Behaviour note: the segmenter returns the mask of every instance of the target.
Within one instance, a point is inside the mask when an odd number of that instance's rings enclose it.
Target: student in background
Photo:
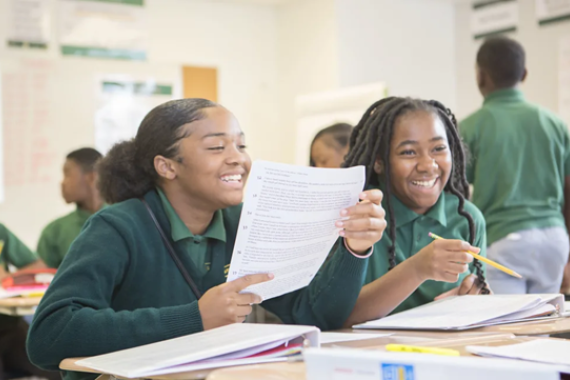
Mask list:
[[[323,129],[316,134],[311,144],[310,153],[310,166],[325,168],[339,168],[348,152],[349,142],[353,127],[346,123],[337,123]]]
[[[365,164],[368,174],[367,187],[381,189],[384,194],[382,204],[387,213],[388,231],[374,247],[374,252],[369,262],[362,289],[354,309],[345,324],[347,326],[383,317],[390,313],[402,311],[430,302],[437,298],[454,295],[489,293],[482,264],[465,252],[469,250],[484,256],[486,245],[484,219],[479,210],[466,199],[469,190],[465,175],[465,156],[458,133],[454,115],[439,102],[392,97],[375,102],[366,112],[351,136],[349,153],[343,166],[349,167]],[[449,240],[431,240],[430,231]],[[345,222],[337,222],[339,227],[343,227]]]
[[[82,148],[68,154],[63,167],[64,178],[61,184],[62,195],[67,204],[75,203],[77,207],[75,211],[52,222],[45,227],[38,242],[37,252],[49,267],[58,268],[68,251],[71,244],[79,234],[88,218],[103,207],[104,203],[97,188],[97,174],[95,170],[95,163],[103,157],[98,151],[92,148]]]
[[[0,281],[10,275],[10,268],[11,266],[17,269],[35,269],[46,268],[45,263],[10,231],[6,226],[0,223],[0,251]]]
[[[28,325],[21,317],[14,317],[0,314],[0,379],[12,377],[28,377],[32,376],[43,377],[50,379],[56,379],[60,378],[59,373],[43,371],[32,365],[27,356],[25,347]],[[2,224],[0,224],[0,240],[2,247],[0,254],[0,281],[9,275],[9,266],[19,269],[28,269],[45,268],[45,264],[25,245],[9,230]]]
[[[28,339],[28,352],[33,362],[42,368],[56,369],[61,360],[67,357],[92,356],[207,330],[244,320],[251,311],[251,304],[261,303],[255,294],[239,294],[244,287],[272,279],[270,274],[255,274],[226,283],[227,269],[230,263],[238,227],[243,190],[252,163],[246,151],[244,134],[232,113],[215,103],[202,99],[183,99],[168,102],[155,108],[146,116],[133,140],[115,145],[101,162],[99,169],[102,196],[113,205],[93,216],[75,241],[37,310]],[[307,288],[263,302],[263,306],[288,323],[315,325],[325,330],[341,328],[358,296],[371,247],[380,239],[385,226],[380,191],[371,189],[360,196],[367,201],[346,209],[348,219],[335,253]],[[79,374],[69,374],[67,378],[79,378]],[[175,265],[174,256],[181,262]]]
[[[561,285],[564,266],[568,262],[569,250],[567,227],[570,221],[570,135],[566,126],[558,117],[546,110],[526,100],[518,85],[526,79],[525,52],[520,43],[505,37],[496,37],[484,42],[477,53],[477,85],[484,98],[483,107],[460,123],[461,134],[472,155],[467,170],[468,181],[474,185],[473,202],[483,213],[486,219],[489,248],[487,252],[490,259],[510,268],[522,275],[523,279],[514,278],[494,268],[488,270],[489,283],[496,293],[557,293]]]

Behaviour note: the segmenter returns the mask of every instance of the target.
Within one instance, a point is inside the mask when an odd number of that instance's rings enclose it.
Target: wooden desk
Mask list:
[[[377,338],[355,341],[332,343],[323,345],[323,347],[347,347],[369,349],[383,349],[386,344],[393,343],[434,345],[444,341],[448,344],[462,345],[483,344],[490,341],[509,341],[516,338],[513,334],[502,334],[482,332],[458,332],[441,334],[436,332],[416,332],[414,336],[409,330],[405,332],[397,332],[389,336],[381,336]],[[189,380],[204,379],[210,374],[221,370],[202,370],[166,375],[161,375],[150,377],[154,380]],[[303,377],[305,368],[303,363],[274,363],[269,365],[250,366],[228,368],[226,370],[257,367],[261,368],[263,376],[258,378],[272,378],[265,375],[264,371],[267,366],[273,372],[276,368],[284,370],[284,374],[291,372],[291,376],[297,371],[300,364]],[[60,369],[68,371],[74,371],[92,373],[99,373],[84,367],[77,366],[75,363],[83,358],[72,358],[63,360],[60,364]],[[341,332],[366,333],[375,333],[375,331],[349,330],[341,330]]]
[[[38,306],[42,298],[43,297],[13,297],[11,298],[0,299],[0,314],[4,314],[14,316],[18,316],[33,315],[36,307]]]
[[[207,378],[207,380],[261,380],[265,379],[278,380],[306,380],[304,363],[301,362],[297,363],[288,363],[266,364],[254,365],[214,370]],[[460,339],[440,340],[429,345],[431,346],[445,348],[450,348],[459,350],[462,356],[473,356],[465,350],[465,347],[470,345],[499,346],[520,343],[532,340],[541,339],[552,339],[550,338],[518,337],[510,338],[504,338],[500,336],[487,336],[486,341],[484,338],[472,339]],[[378,349],[383,349],[383,347],[378,347]]]

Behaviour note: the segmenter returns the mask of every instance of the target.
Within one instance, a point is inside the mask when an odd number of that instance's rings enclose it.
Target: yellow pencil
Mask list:
[[[518,278],[522,278],[522,276],[514,271],[495,262],[470,251],[466,252],[471,255],[475,258],[483,262],[510,275]],[[429,236],[436,240],[440,239],[444,239],[443,238],[430,232]]]

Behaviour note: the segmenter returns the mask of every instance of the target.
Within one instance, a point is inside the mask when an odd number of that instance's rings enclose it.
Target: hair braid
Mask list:
[[[469,243],[473,246],[477,230],[472,217],[468,212],[464,210],[465,200],[469,195],[469,185],[466,179],[465,172],[466,168],[465,155],[462,142],[458,132],[457,122],[455,117],[451,111],[440,103],[436,101],[429,101],[428,103],[437,109],[440,118],[446,126],[448,137],[452,142],[453,167],[452,168],[453,174],[445,188],[459,199],[458,209],[458,213],[467,219],[469,227]],[[474,259],[473,264],[475,267],[477,278],[480,284],[483,284],[482,293],[489,294],[490,292],[487,286],[481,263],[478,259]]]

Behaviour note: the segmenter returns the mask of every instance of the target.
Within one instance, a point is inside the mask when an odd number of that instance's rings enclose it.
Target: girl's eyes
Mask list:
[[[213,151],[223,151],[225,148],[225,146],[218,146],[214,147],[210,147],[206,149],[208,150]],[[238,147],[239,150],[243,150],[247,149],[247,146],[242,144],[238,145]]]

